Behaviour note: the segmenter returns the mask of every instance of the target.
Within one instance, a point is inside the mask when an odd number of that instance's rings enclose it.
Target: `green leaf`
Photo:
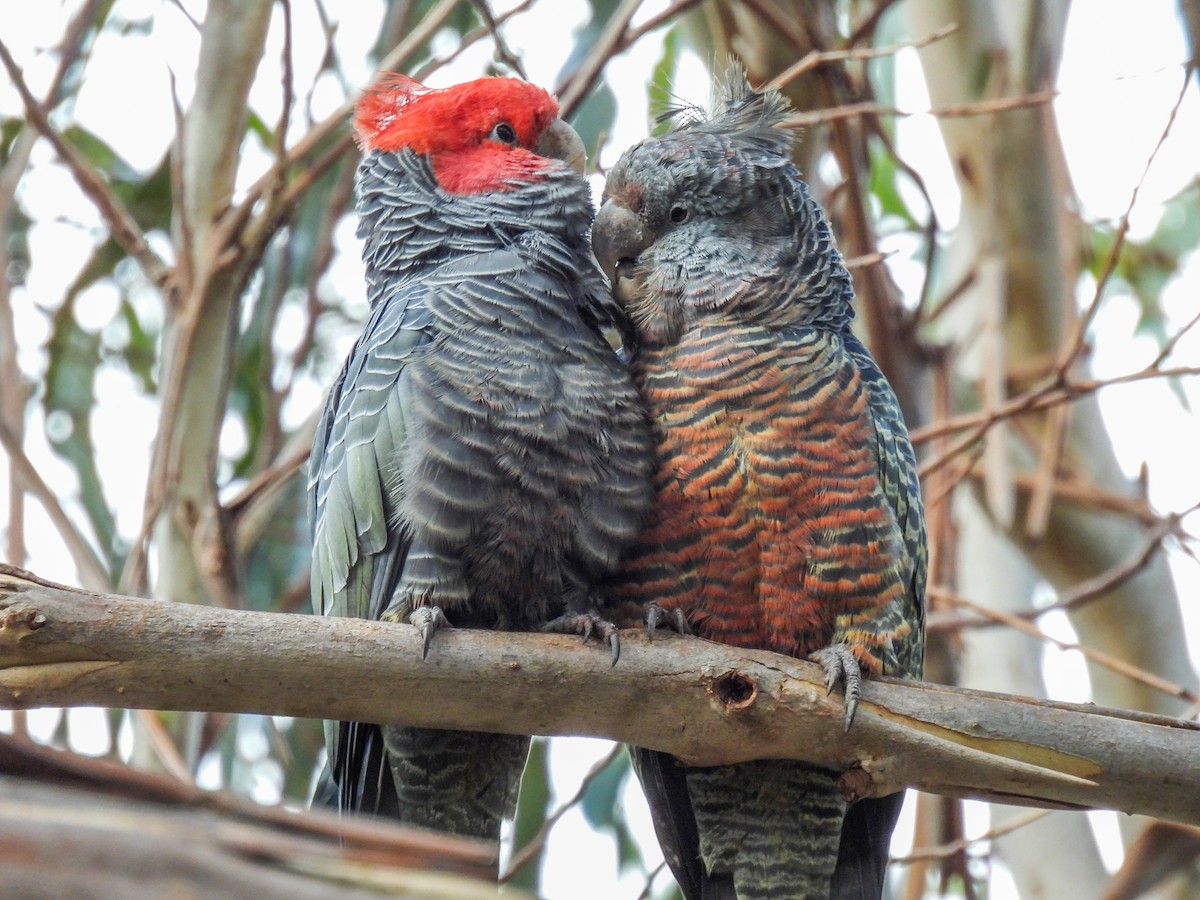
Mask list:
[[[661,115],[673,106],[672,86],[675,82],[681,48],[681,41],[678,29],[672,25],[664,36],[661,54],[654,67],[650,84],[648,86],[648,107],[651,118],[650,126],[652,134],[660,134],[670,127],[668,122],[661,119]]]
[[[140,320],[132,303],[127,298],[122,300],[119,312],[120,317],[128,329],[129,339],[120,356],[132,374],[136,376],[144,392],[150,396],[157,392],[158,334],[147,329]]]
[[[266,123],[259,115],[250,109],[247,116],[247,129],[249,133],[259,138],[264,147],[270,149],[274,147],[275,141],[274,128]]]
[[[923,228],[906,204],[898,188],[897,182],[900,177],[909,177],[899,169],[893,156],[878,141],[871,144],[871,156],[869,190],[879,203],[881,212],[885,216],[893,216],[899,218],[908,229],[918,230]]]
[[[86,333],[77,324],[73,316],[73,296],[54,315],[52,333],[47,349],[49,360],[42,401],[47,423],[49,444],[75,470],[80,486],[80,499],[100,545],[99,550],[111,574],[119,571],[123,563],[124,549],[118,545],[115,516],[106,499],[96,463],[90,416],[95,403],[94,386],[96,370],[101,360],[99,335]],[[53,425],[64,417],[70,428],[60,430]]]
[[[126,181],[138,180],[138,173],[131,167],[104,141],[92,133],[77,125],[72,125],[64,130],[63,135],[92,167],[110,176],[110,180],[115,179]]]
[[[601,81],[593,91],[578,105],[574,114],[571,118],[571,123],[579,135],[585,147],[589,149],[589,157],[594,165],[614,123],[617,109],[616,96],[606,81]]]
[[[525,847],[535,836],[547,819],[550,812],[550,801],[551,793],[548,760],[548,739],[536,736],[532,741],[529,756],[521,779],[519,801],[514,819],[513,846],[518,849]],[[537,895],[540,882],[541,853],[524,865],[509,882],[516,888],[523,889]]]

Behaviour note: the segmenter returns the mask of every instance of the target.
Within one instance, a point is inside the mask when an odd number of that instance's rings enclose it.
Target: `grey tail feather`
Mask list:
[[[705,871],[699,855],[698,829],[686,781],[686,769],[669,754],[630,746],[631,760],[651,807],[654,827],[666,860],[686,900],[737,900],[733,878],[727,874],[711,875]],[[891,836],[904,800],[904,792],[885,797],[863,800],[851,805],[843,822],[836,865],[830,883],[830,900],[879,900],[883,891]]]
[[[901,791],[884,797],[863,799],[849,806],[843,825],[836,867],[831,882],[831,900],[879,900],[883,892],[891,839],[906,793]]]
[[[699,837],[687,789],[684,768],[668,753],[630,746],[629,751],[634,770],[641,784],[650,806],[654,828],[665,858],[686,900],[708,900],[701,891],[705,877],[699,856]]]
[[[371,815],[397,820],[401,819],[398,797],[387,761],[382,732],[377,725],[353,722],[341,722],[338,727],[342,730],[340,745],[353,764],[345,765],[333,760],[329,761],[319,776],[312,805],[336,810],[344,814],[358,814]]]

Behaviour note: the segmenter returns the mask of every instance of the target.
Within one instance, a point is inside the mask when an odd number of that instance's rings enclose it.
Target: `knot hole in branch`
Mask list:
[[[712,690],[716,697],[729,709],[743,709],[753,704],[757,695],[757,686],[754,679],[741,672],[735,670],[727,672],[717,677],[712,684]]]

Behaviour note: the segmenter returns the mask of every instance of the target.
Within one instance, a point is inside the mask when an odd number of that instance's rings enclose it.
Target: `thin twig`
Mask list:
[[[1032,824],[1051,814],[1055,810],[1043,809],[1029,811],[1015,817],[1010,821],[994,828],[982,835],[972,838],[964,838],[934,847],[916,848],[911,852],[901,857],[892,857],[888,864],[908,865],[920,862],[950,858],[963,853],[976,844],[996,839]]]
[[[1142,546],[1127,559],[1111,567],[1104,572],[1078,583],[1071,589],[1059,592],[1059,600],[1046,606],[1011,614],[1017,618],[1032,622],[1054,611],[1070,612],[1102,597],[1145,569],[1160,549],[1164,540],[1178,531],[1182,518],[1199,507],[1195,506],[1183,513],[1175,514],[1153,523]],[[966,628],[994,627],[1005,623],[994,620],[982,620],[974,616],[955,617],[941,616],[930,623],[930,631],[951,631]]]
[[[991,609],[945,589],[936,586],[929,589],[929,595],[939,600],[971,611],[981,616],[1011,627],[1040,641],[1051,644],[1064,651],[1077,650],[1087,659],[1114,672],[1167,695],[1177,697],[1192,703],[1200,701],[1200,696],[1182,686],[1106,653],[1081,644],[1059,640],[1047,634],[1025,619],[1019,616]]]
[[[771,28],[786,39],[799,50],[803,50],[812,45],[807,35],[792,17],[767,0],[743,0],[746,6],[751,10]]]
[[[610,18],[609,24],[588,55],[563,82],[556,87],[555,93],[559,97],[561,116],[569,118],[592,89],[604,68],[614,57],[635,44],[647,34],[691,8],[700,4],[701,0],[675,0],[665,9],[636,28],[630,28],[630,22],[641,4],[641,0],[627,0]]]
[[[920,474],[925,475],[946,464],[951,459],[982,438],[996,422],[1029,412],[1040,410],[1089,395],[1107,387],[1157,378],[1167,378],[1200,375],[1200,366],[1183,366],[1169,369],[1149,368],[1106,379],[1085,379],[1059,384],[1053,381],[1036,386],[993,409],[964,414],[913,429],[909,436],[915,445],[937,437],[963,431],[969,432],[942,455],[923,461],[920,467]]]
[[[356,96],[349,99],[331,114],[307,132],[288,152],[282,160],[278,160],[272,168],[248,188],[242,205],[252,208],[256,205],[277,178],[276,167],[290,168],[325,145],[330,137],[345,129],[358,98]],[[415,28],[406,35],[405,39],[384,57],[379,64],[379,71],[386,72],[394,69],[435,34],[459,5],[459,0],[442,0],[436,6],[423,16]]]
[[[778,124],[779,128],[806,128],[818,124],[863,116],[907,117],[926,114],[940,118],[967,117],[986,115],[1050,103],[1057,95],[1057,91],[1045,90],[1017,96],[978,101],[973,103],[939,108],[926,111],[910,111],[887,106],[871,101],[867,101],[793,114]]]
[[[558,97],[561,113],[564,118],[570,117],[606,64],[618,51],[621,46],[630,22],[645,0],[622,0],[621,4],[611,15],[609,21],[591,51],[571,76],[567,84],[558,86],[555,92]]]
[[[482,25],[466,33],[457,41],[453,50],[443,57],[432,59],[421,65],[412,76],[419,82],[423,82],[430,74],[447,65],[459,57],[468,49],[483,38],[491,36],[492,32],[487,25]],[[495,22],[497,27],[503,24],[511,18],[528,10],[536,0],[523,0],[518,5],[496,17]]]
[[[1069,369],[1084,351],[1087,331],[1097,314],[1108,284],[1122,252],[1130,224],[1130,220],[1142,187],[1155,160],[1170,134],[1190,85],[1191,69],[1186,67],[1179,93],[1157,142],[1146,162],[1141,176],[1135,185],[1108,254],[1103,271],[1097,281],[1093,297],[1084,314],[1075,320],[1071,334],[1065,342],[1057,366],[1059,376],[1065,378]]]
[[[140,709],[132,711],[138,718],[143,728],[143,732],[148,739],[148,743],[156,758],[166,772],[184,784],[194,784],[195,782],[177,746],[155,711],[146,709]]]
[[[1104,595],[1144,570],[1160,549],[1165,539],[1178,531],[1179,523],[1185,513],[1167,517],[1150,530],[1142,546],[1125,561],[1094,577],[1079,583],[1069,590],[1060,592],[1058,601],[1045,607],[1019,614],[1023,618],[1033,620],[1054,611],[1073,611]]]
[[[1114,513],[1130,518],[1147,527],[1157,527],[1163,520],[1144,499],[1101,487],[1079,478],[1066,478],[1058,477],[1052,485],[1056,499],[1064,500],[1079,506],[1110,513]],[[1018,490],[1029,492],[1033,489],[1033,477],[1024,473],[1018,473],[1014,478]]]
[[[834,62],[853,61],[864,61],[894,55],[903,49],[924,47],[941,40],[956,32],[959,27],[957,23],[951,23],[922,38],[900,42],[886,46],[826,51],[812,50],[800,60],[766,83],[765,88],[778,90],[799,76],[821,65]]]
[[[662,862],[647,874],[645,884],[642,890],[635,900],[648,900],[651,896],[654,882],[667,866],[665,858]]]
[[[655,30],[668,21],[678,16],[692,7],[698,5],[701,0],[675,0],[659,13],[650,17],[641,25],[628,31],[617,52],[621,52],[631,46],[647,34]]]
[[[1198,324],[1200,324],[1200,311],[1174,334],[1167,339],[1160,351],[1151,364],[1152,367],[1158,367],[1162,365],[1175,349],[1181,339],[1193,329]]]
[[[293,25],[291,4],[290,0],[280,0],[283,17],[283,46],[281,52],[281,84],[282,96],[280,116],[276,126],[275,141],[275,156],[278,161],[286,155],[286,137],[292,109],[295,100],[294,71],[292,58],[293,38]]]
[[[50,84],[43,107],[48,114],[61,102],[63,86],[68,73],[75,67],[83,50],[83,46],[97,13],[106,0],[88,0],[70,22],[63,39],[57,49],[58,63]],[[29,154],[37,137],[37,129],[24,127],[20,136],[11,147],[0,176],[0,222],[5,220],[17,186],[27,164]]]
[[[54,491],[44,481],[5,422],[0,419],[0,442],[8,456],[12,470],[17,474],[25,490],[37,498],[53,523],[77,568],[82,585],[93,590],[105,591],[113,588],[112,580],[99,555],[66,514]]]
[[[923,312],[921,306],[915,311],[914,317],[917,322],[926,324],[935,322],[950,306],[967,292],[974,284],[977,278],[977,267],[978,259],[942,297],[932,304],[931,308]]]
[[[151,248],[136,221],[105,180],[51,124],[45,111],[29,90],[22,73],[4,42],[0,39],[0,61],[7,71],[25,107],[28,122],[49,141],[72,174],[79,187],[97,208],[110,228],[113,237],[122,247],[128,255],[137,261],[150,281],[164,291],[169,286],[171,269]]]
[[[849,269],[863,268],[870,266],[878,265],[886,261],[895,252],[874,252],[852,257],[848,257],[843,260],[843,264]]]
[[[498,880],[500,884],[506,883],[531,859],[541,852],[550,832],[561,818],[572,808],[580,803],[594,779],[612,764],[623,751],[623,745],[615,743],[608,753],[593,765],[583,779],[575,794],[568,800],[559,806],[542,824],[538,831],[529,842],[514,854],[505,872],[501,874]]]
[[[946,501],[958,486],[965,480],[977,474],[977,467],[982,458],[984,447],[980,444],[976,444],[954,459],[952,466],[947,466],[942,470],[951,469],[948,473],[942,474],[943,482],[936,491],[926,489],[922,490],[924,505],[928,509]]]
[[[871,132],[883,145],[900,172],[905,174],[920,193],[925,204],[928,217],[924,230],[925,249],[923,263],[923,275],[916,305],[912,312],[908,314],[909,327],[915,333],[917,325],[922,321],[922,312],[928,304],[938,250],[938,235],[940,228],[932,198],[921,174],[898,153],[891,133],[875,118],[869,118],[866,123]]]
[[[494,52],[497,59],[502,62],[523,79],[529,80],[522,62],[512,51],[499,31],[499,25],[486,0],[470,0],[483,20],[488,31],[493,38]]]

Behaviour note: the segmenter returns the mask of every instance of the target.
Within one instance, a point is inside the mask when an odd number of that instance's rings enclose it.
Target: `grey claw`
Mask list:
[[[853,723],[861,693],[861,669],[857,660],[848,646],[844,644],[836,644],[810,654],[809,659],[821,665],[824,671],[827,693],[831,693],[841,683],[844,687],[844,727],[847,732]]]
[[[410,623],[419,629],[422,637],[422,660],[426,659],[431,643],[432,637],[440,628],[449,626],[449,622],[439,606],[422,606],[412,611],[409,617]]]
[[[682,635],[689,635],[693,632],[682,610],[676,607],[668,610],[655,601],[651,601],[646,607],[646,624],[648,641],[652,641],[656,630],[660,625],[668,627]]]
[[[612,631],[604,636],[611,649],[611,660],[610,667],[615,666],[619,659],[620,655],[620,643],[619,634],[615,626],[612,626]]]
[[[612,666],[616,664],[620,654],[620,646],[618,630],[615,624],[604,619],[597,614],[590,613],[567,613],[543,625],[541,630],[545,632],[571,634],[579,634],[584,642],[590,640],[594,634],[598,634],[600,640],[611,648],[612,658]]]

